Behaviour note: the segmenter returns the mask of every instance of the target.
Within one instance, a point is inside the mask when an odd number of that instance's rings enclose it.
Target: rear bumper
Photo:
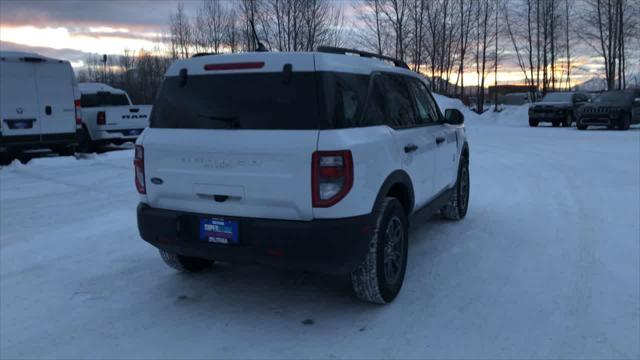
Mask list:
[[[104,130],[96,131],[94,135],[94,140],[114,140],[131,141],[135,141],[145,128],[133,128],[131,129]],[[137,133],[132,135],[129,133],[132,131],[137,131]]]
[[[226,245],[210,243],[199,240],[199,218],[204,217],[215,217],[215,215],[199,214],[152,208],[142,202],[137,209],[137,219],[140,236],[155,247],[181,255],[241,263],[256,263],[308,270],[332,274],[347,274],[354,270],[363,260],[367,252],[373,225],[370,215],[342,219],[301,221],[275,220],[229,217],[223,218],[239,221],[239,245]]]
[[[559,122],[564,121],[567,117],[567,116],[571,114],[570,112],[566,112],[562,113],[535,113],[529,114],[529,119],[532,120],[540,122]]]
[[[582,115],[579,120],[580,124],[585,125],[589,125],[608,126],[616,124],[623,119],[622,118],[612,117],[608,114],[591,114],[587,115]]]
[[[45,134],[31,135],[7,136],[0,133],[0,150],[17,149],[32,149],[47,148],[53,146],[73,146],[78,144],[78,135],[75,131],[71,133]]]

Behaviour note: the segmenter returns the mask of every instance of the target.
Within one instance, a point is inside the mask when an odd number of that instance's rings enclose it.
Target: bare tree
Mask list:
[[[584,0],[585,10],[582,16],[582,25],[581,38],[596,52],[604,59],[606,85],[608,89],[621,89],[626,87],[626,67],[627,59],[626,42],[638,32],[638,8],[640,4],[637,0]]]
[[[480,113],[484,112],[485,92],[485,83],[487,75],[488,63],[488,58],[487,53],[492,40],[490,28],[494,11],[495,2],[488,0],[477,0],[475,51],[476,65],[476,71],[478,79],[478,83],[476,89],[476,111]]]
[[[185,11],[183,3],[181,2],[177,4],[176,11],[170,15],[171,50],[173,58],[188,58],[193,44],[193,36],[191,23]]]
[[[405,60],[405,54],[406,42],[405,31],[407,26],[408,14],[409,0],[384,0],[381,9],[382,12],[390,23],[394,33],[395,41],[395,57],[401,60]]]
[[[371,49],[380,55],[383,55],[389,52],[389,45],[390,33],[386,19],[382,12],[382,0],[363,0],[362,2],[354,4],[354,11],[357,15],[357,21],[362,23],[361,28],[364,30],[359,33],[361,35],[360,42],[367,49]]]
[[[217,54],[222,52],[225,45],[226,37],[226,29],[229,25],[228,16],[228,11],[221,1],[214,0],[204,0],[198,9],[193,30],[193,41],[197,51],[210,52]]]

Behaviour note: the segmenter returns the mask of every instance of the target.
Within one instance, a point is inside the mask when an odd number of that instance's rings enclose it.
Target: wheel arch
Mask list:
[[[413,188],[412,182],[408,174],[402,170],[396,170],[388,175],[381,187],[376,198],[374,205],[380,203],[384,198],[388,196],[397,198],[400,202],[408,215],[413,211],[415,203],[414,189]]]
[[[465,141],[462,147],[461,154],[461,158],[463,157],[467,160],[465,161],[470,161],[470,157],[469,146],[467,141]]]

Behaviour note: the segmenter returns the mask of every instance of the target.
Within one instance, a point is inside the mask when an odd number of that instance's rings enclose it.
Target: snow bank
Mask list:
[[[508,126],[528,126],[528,104],[516,106],[508,105],[503,106],[502,111],[498,112],[494,112],[492,108],[484,113],[482,114],[478,114],[471,110],[463,104],[461,100],[444,96],[439,94],[433,94],[442,111],[446,109],[453,108],[460,110],[465,115],[465,123],[475,125],[476,123],[489,124],[502,124]]]

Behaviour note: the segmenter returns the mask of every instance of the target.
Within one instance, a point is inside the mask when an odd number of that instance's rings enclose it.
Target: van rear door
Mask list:
[[[72,68],[68,62],[50,60],[45,62],[35,63],[35,71],[37,82],[37,91],[39,102],[39,108],[38,110],[42,134],[75,133],[76,126],[75,117],[74,94],[75,78]]]
[[[0,61],[0,130],[3,136],[34,136],[34,139],[24,138],[28,141],[35,141],[39,140],[40,131],[39,110],[40,107],[38,102],[36,81],[35,66],[33,62],[27,62],[17,59],[4,59]]]
[[[210,56],[174,63],[168,72],[152,111],[150,127],[143,135],[144,159],[147,202],[153,207],[216,215],[296,220],[308,220],[312,219],[311,176],[312,153],[317,149],[318,129],[322,126],[319,108],[313,58],[313,54],[270,54]]]

